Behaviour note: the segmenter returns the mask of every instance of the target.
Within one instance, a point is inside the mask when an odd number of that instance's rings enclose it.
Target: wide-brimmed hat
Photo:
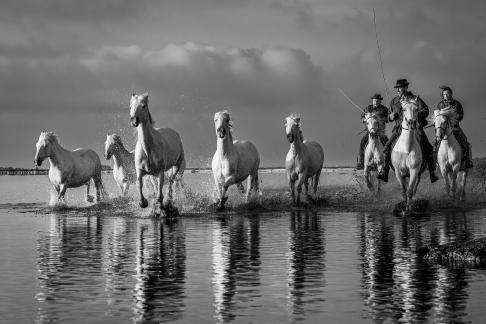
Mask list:
[[[443,86],[438,87],[442,90],[442,92],[447,90],[448,91],[452,94],[453,93],[452,89],[448,86],[443,85]]]
[[[393,87],[396,88],[405,87],[409,85],[409,84],[407,80],[408,79],[399,79],[396,81],[396,85]]]
[[[375,94],[370,98],[373,99],[383,100],[382,96],[380,95],[382,94],[377,94],[379,93]]]

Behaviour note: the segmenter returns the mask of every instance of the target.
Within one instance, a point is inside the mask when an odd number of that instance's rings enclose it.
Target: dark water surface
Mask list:
[[[184,217],[170,223],[152,218],[140,217],[135,203],[97,209],[76,207],[55,211],[47,208],[46,184],[34,177],[12,178],[0,184],[4,199],[0,204],[0,323],[47,322],[74,323],[146,323],[157,322],[210,323],[217,322],[270,323],[305,322],[314,323],[403,322],[408,323],[485,322],[486,270],[435,265],[422,262],[415,253],[418,248],[431,242],[439,244],[485,236],[486,230],[485,210],[434,213],[415,217],[398,217],[388,214],[334,212],[330,210],[232,213],[225,215],[203,214]]]

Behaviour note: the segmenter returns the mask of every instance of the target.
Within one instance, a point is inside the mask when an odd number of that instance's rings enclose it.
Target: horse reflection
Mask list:
[[[239,217],[232,219],[222,219],[220,226],[214,228],[212,235],[213,240],[212,257],[213,278],[212,280],[214,296],[214,318],[219,322],[224,322],[236,319],[237,308],[247,308],[246,303],[251,300],[251,296],[255,295],[260,284],[260,221],[257,215],[248,217]],[[242,290],[237,289],[244,287]]]
[[[288,308],[292,315],[304,316],[307,309],[315,305],[321,307],[322,298],[324,285],[325,253],[324,228],[319,217],[315,212],[309,211],[292,211],[290,217],[289,247],[287,277],[288,283]]]
[[[362,215],[360,222],[361,239],[362,279],[364,305],[368,306],[371,319],[376,322],[397,321],[402,322],[426,322],[442,318],[445,322],[452,316],[458,319],[464,307],[467,283],[465,274],[459,269],[447,268],[426,263],[415,253],[419,248],[430,242],[445,243],[451,240],[462,240],[468,237],[467,229],[460,214],[446,215],[434,218],[434,222],[426,217],[416,218],[411,217],[397,218],[391,218],[386,215]]]
[[[163,224],[157,219],[152,219],[139,226],[137,234],[135,287],[133,292],[134,300],[134,313],[133,322],[139,323],[150,322],[173,321],[181,318],[183,314],[185,294],[186,258],[184,229],[177,223]]]
[[[78,307],[80,303],[87,302],[91,299],[90,295],[100,288],[100,284],[91,278],[102,275],[103,271],[100,260],[102,256],[102,220],[98,217],[71,217],[64,215],[51,215],[50,224],[48,231],[39,233],[37,243],[38,289],[35,297],[39,304],[37,322],[50,322],[60,320],[62,311],[68,313],[74,308]],[[67,304],[60,310],[57,306],[60,300],[76,300],[76,303]],[[91,275],[85,277],[79,276],[80,273],[88,273]]]

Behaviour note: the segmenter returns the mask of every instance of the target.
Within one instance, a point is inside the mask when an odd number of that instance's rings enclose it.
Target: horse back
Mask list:
[[[308,172],[310,176],[311,175],[315,174],[318,170],[322,169],[324,161],[324,152],[322,146],[318,143],[314,141],[310,141],[306,140],[302,143],[306,146],[308,152],[309,160],[308,164],[309,166]]]
[[[260,158],[259,154],[255,145],[248,141],[240,140],[233,141],[234,148],[237,153],[238,157],[238,169],[243,171],[243,173],[248,174],[255,170],[259,169]]]
[[[164,154],[164,159],[166,162],[166,170],[171,167],[175,165],[181,164],[184,159],[184,154],[182,141],[180,136],[178,132],[170,128],[158,128],[156,130],[159,135],[159,141],[162,146],[162,154]]]
[[[93,177],[101,175],[101,162],[99,157],[97,153],[93,150],[84,148],[80,148],[75,150],[71,152],[71,158],[72,166],[70,183],[69,187],[75,187],[80,186],[84,184],[89,181]]]

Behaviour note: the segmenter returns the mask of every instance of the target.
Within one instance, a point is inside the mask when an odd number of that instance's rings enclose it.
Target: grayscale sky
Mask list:
[[[455,1],[445,0],[412,1],[368,0],[197,0],[147,1],[116,0],[96,1],[52,0],[1,0],[0,6],[0,166],[31,167],[40,131],[55,131],[65,148],[91,147],[101,154],[107,133],[120,133],[129,149],[134,148],[134,131],[129,125],[129,99],[132,92],[148,92],[151,111],[158,127],[173,127],[182,135],[189,166],[207,166],[216,148],[213,120],[215,111],[227,109],[232,113],[235,138],[252,140],[259,150],[263,166],[283,165],[288,146],[284,133],[283,118],[293,111],[302,115],[304,137],[321,142],[325,152],[325,165],[354,165],[359,138],[355,135],[362,129],[358,111],[336,90],[341,87],[360,107],[369,104],[373,93],[380,92],[388,102],[394,94],[393,86],[397,78],[407,78],[411,84],[410,89],[421,96],[432,110],[440,99],[439,86],[445,84],[453,88],[455,97],[463,103],[466,115],[462,125],[472,144],[474,156],[486,156],[484,128],[486,120],[483,91],[486,84],[486,2],[482,0]],[[373,21],[373,7],[376,12],[377,27],[383,58],[383,69],[389,90],[385,86],[381,73]]]

